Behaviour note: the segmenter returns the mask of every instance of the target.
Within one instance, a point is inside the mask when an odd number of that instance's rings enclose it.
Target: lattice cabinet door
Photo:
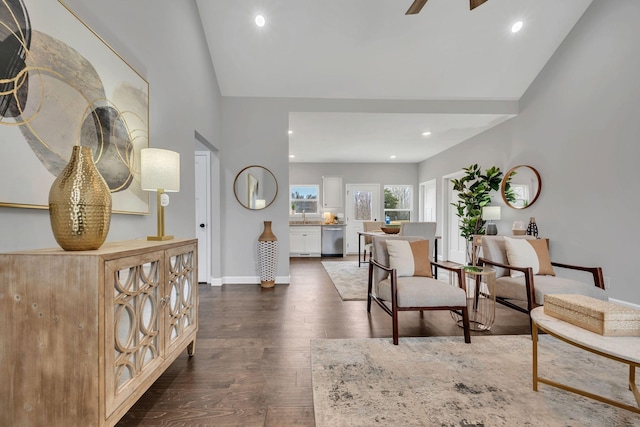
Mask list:
[[[164,278],[164,251],[161,250],[105,262],[105,290],[114,289],[105,293],[105,365],[106,415],[108,416],[133,394],[140,383],[153,374],[162,362],[162,339],[164,332],[164,325],[162,321]]]
[[[165,346],[167,354],[175,351],[176,347],[184,348],[185,340],[194,340],[192,333],[196,331],[198,326],[197,317],[197,306],[198,302],[197,291],[197,253],[195,243],[165,250],[166,262],[166,278],[167,292],[165,296],[166,310]],[[187,347],[188,354],[193,356],[194,348],[194,342]]]

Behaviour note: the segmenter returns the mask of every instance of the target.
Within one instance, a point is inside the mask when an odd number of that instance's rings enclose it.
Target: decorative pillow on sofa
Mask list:
[[[389,263],[391,268],[395,268],[398,277],[409,276],[417,276],[432,277],[431,264],[429,258],[429,240],[423,240],[410,241],[404,240],[386,240],[387,249],[389,256]]]
[[[517,239],[511,238],[504,236],[507,259],[509,264],[518,267],[531,267],[534,275],[547,275],[556,276],[552,266],[546,240],[538,239]],[[511,270],[511,277],[519,277],[525,274],[519,271]]]

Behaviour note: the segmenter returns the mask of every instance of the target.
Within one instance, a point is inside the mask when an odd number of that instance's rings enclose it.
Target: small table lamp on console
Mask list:
[[[489,221],[486,225],[486,235],[497,235],[497,228],[496,224],[491,221],[502,219],[501,218],[501,210],[500,206],[486,206],[482,208],[482,219]]]
[[[148,236],[146,240],[172,240],[173,236],[164,234],[164,207],[169,205],[169,197],[165,192],[178,192],[180,189],[180,154],[169,150],[153,148],[146,148],[141,150],[141,186],[144,191],[157,191],[157,236]]]

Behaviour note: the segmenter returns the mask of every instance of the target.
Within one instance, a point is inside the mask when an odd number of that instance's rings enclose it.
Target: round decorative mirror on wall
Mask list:
[[[541,179],[537,170],[531,166],[525,165],[519,165],[512,168],[506,173],[501,186],[501,191],[502,197],[507,206],[516,209],[524,209],[532,205],[538,199],[541,189]]]
[[[278,190],[278,186],[276,178],[270,170],[262,166],[256,165],[252,165],[244,168],[236,175],[234,182],[234,194],[239,203],[244,207],[251,210],[258,210],[263,209],[271,205],[277,196]]]

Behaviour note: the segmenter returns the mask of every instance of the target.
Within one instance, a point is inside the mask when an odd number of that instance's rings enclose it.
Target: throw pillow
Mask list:
[[[518,267],[531,267],[534,275],[550,275],[555,276],[555,272],[551,264],[550,257],[546,241],[541,239],[517,239],[511,238],[504,236],[506,253],[509,264]],[[511,277],[520,277],[525,274],[511,269]]]
[[[396,269],[396,273],[398,277],[415,276],[432,277],[431,266],[429,255],[429,240],[423,240],[412,241],[402,240],[397,240],[387,239],[386,243],[389,256],[389,266]]]

